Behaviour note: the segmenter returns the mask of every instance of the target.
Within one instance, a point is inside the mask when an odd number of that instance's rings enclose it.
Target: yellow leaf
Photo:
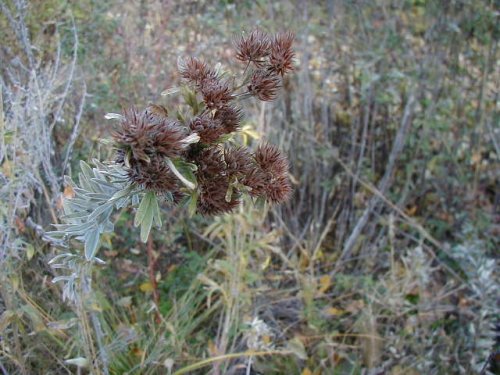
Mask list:
[[[2,170],[5,176],[8,177],[8,178],[12,176],[12,166],[10,161],[6,159],[2,165]]]
[[[295,337],[288,341],[286,345],[286,349],[290,351],[300,359],[303,360],[307,360],[308,356],[305,347],[303,343],[300,339],[299,337]]]
[[[139,287],[140,290],[145,293],[150,292],[152,292],[154,289],[152,284],[149,281],[147,282],[142,283]]]
[[[326,314],[332,316],[338,316],[343,314],[347,311],[333,307],[330,307],[325,310],[325,312]]]
[[[324,294],[331,286],[331,279],[329,275],[325,275],[321,277],[319,281],[320,286],[318,291],[320,295],[321,294]]]
[[[271,256],[267,256],[265,260],[261,266],[262,271],[267,269],[271,262]]]
[[[217,356],[218,354],[218,349],[217,347],[212,340],[209,340],[208,343],[208,351],[211,356]]]
[[[263,335],[262,338],[262,342],[267,345],[272,343],[272,341],[271,337],[267,335]]]
[[[35,252],[35,248],[31,244],[27,244],[26,249],[26,255],[28,260],[31,260],[33,257]]]
[[[74,198],[75,194],[74,190],[71,185],[66,185],[63,192],[63,196],[67,199],[71,199]]]
[[[17,291],[19,287],[20,282],[18,277],[16,276],[18,275],[12,275],[9,277],[12,286],[15,291]]]
[[[311,369],[310,371],[308,368],[306,368],[302,371],[301,375],[312,375]]]

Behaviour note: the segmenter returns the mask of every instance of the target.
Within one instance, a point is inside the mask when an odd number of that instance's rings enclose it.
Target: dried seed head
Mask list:
[[[227,174],[231,177],[243,178],[251,172],[255,167],[255,163],[250,152],[246,148],[242,147],[232,147],[224,149],[224,159],[226,166]]]
[[[290,198],[292,192],[292,188],[289,180],[287,176],[279,176],[276,178],[271,180],[266,188],[266,198],[273,203],[277,204],[282,203],[286,201]]]
[[[161,117],[147,111],[138,111],[134,109],[124,110],[124,117],[120,124],[120,128],[115,131],[113,135],[118,149],[122,149],[125,155],[130,151],[132,157],[138,160],[149,161],[151,157],[158,155],[170,157],[178,156],[184,149],[185,145],[182,141],[186,135],[180,124],[166,117]]]
[[[276,176],[281,175],[286,175],[288,172],[288,161],[286,157],[280,151],[277,146],[266,143],[267,144],[260,145],[255,152],[255,160],[258,165],[265,171],[270,173]]]
[[[250,188],[249,195],[256,198],[259,197],[265,197],[267,189],[268,182],[271,178],[259,167],[255,165],[253,169],[252,169],[242,178],[241,183],[246,186]]]
[[[197,211],[203,215],[216,215],[232,211],[240,203],[239,198],[239,192],[234,191],[229,200],[226,199],[230,181],[223,158],[222,152],[215,148],[202,150],[197,156],[195,162],[198,167],[196,174],[198,185],[199,193],[197,205]]]
[[[224,134],[228,134],[238,130],[240,123],[242,119],[242,113],[241,109],[234,106],[227,105],[220,108],[215,112],[214,119],[220,123],[224,130]]]
[[[250,93],[258,98],[263,101],[271,101],[277,98],[277,92],[281,85],[281,80],[277,73],[273,71],[258,70],[253,73],[250,83],[247,88]]]
[[[291,48],[295,37],[293,33],[289,32],[285,32],[283,33],[279,33],[275,35],[271,43],[271,51],[269,59],[270,66],[269,69],[277,74],[282,76],[288,72],[293,70],[293,60],[295,56],[295,51]]]
[[[236,59],[248,63],[253,63],[260,68],[265,63],[264,58],[269,55],[270,38],[267,34],[258,29],[256,29],[246,36],[242,36],[235,41],[236,55]]]
[[[153,126],[150,123],[148,118],[143,113],[133,109],[124,110],[124,115],[123,119],[120,123],[120,128],[113,133],[113,137],[116,143],[118,148],[123,150],[125,155],[130,150],[134,158],[140,160],[148,160],[147,152],[151,150],[151,144],[150,133]]]
[[[210,77],[203,80],[200,85],[200,90],[204,101],[207,108],[212,109],[218,109],[223,107],[227,105],[233,98],[232,92],[229,86],[226,82],[221,82],[218,78],[214,77]]]
[[[182,77],[192,83],[198,85],[202,84],[202,81],[210,77],[215,77],[215,73],[211,69],[207,67],[206,63],[194,57],[190,57],[185,60],[179,58],[178,68]]]
[[[200,138],[200,142],[204,144],[210,144],[216,142],[225,132],[223,127],[220,122],[212,118],[209,114],[205,113],[203,115],[196,117],[190,122],[189,126],[192,131],[197,133]]]
[[[255,153],[254,158],[258,168],[250,174],[244,183],[248,186],[252,188],[251,195],[256,196],[263,196],[273,203],[281,203],[285,201],[290,197],[292,190],[288,175],[288,161],[275,145],[265,144],[258,147]]]
[[[175,196],[180,193],[180,188],[178,184],[178,180],[172,172],[160,157],[153,157],[149,162],[133,159],[130,160],[130,167],[127,171],[128,175],[130,181],[138,184],[148,190],[159,192],[170,192]]]
[[[228,202],[226,199],[227,191],[229,187],[229,181],[227,178],[219,177],[204,181],[199,185],[200,191],[197,204],[197,211],[201,214],[206,216],[217,215],[233,211],[240,203],[239,196],[235,191]]]
[[[153,140],[153,146],[156,154],[159,155],[169,157],[175,157],[180,155],[186,147],[184,140],[188,133],[184,130],[179,122],[169,119],[164,119],[163,121],[159,122],[155,128],[155,131],[152,138]]]
[[[193,161],[198,167],[197,172],[196,170],[197,179],[207,180],[215,176],[226,175],[225,165],[222,152],[216,147],[206,148],[199,151],[194,157]]]

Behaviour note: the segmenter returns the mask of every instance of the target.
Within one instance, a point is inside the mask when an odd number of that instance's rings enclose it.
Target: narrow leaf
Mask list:
[[[153,220],[153,216],[151,212],[150,211],[144,218],[141,224],[141,231],[140,235],[142,243],[146,243],[152,226]]]
[[[96,227],[95,229],[88,231],[85,235],[85,256],[87,260],[92,260],[92,259],[95,255],[97,251],[99,243],[99,235],[100,235],[99,231]]]
[[[142,222],[150,205],[151,197],[151,196],[155,194],[151,192],[147,192],[142,199],[140,204],[137,210],[134,221],[134,226],[138,227]]]

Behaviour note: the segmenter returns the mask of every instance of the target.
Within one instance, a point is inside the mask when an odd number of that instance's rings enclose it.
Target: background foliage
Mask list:
[[[222,1],[103,1],[84,0],[76,2],[56,1],[0,1],[0,65],[2,94],[0,117],[0,371],[10,374],[55,374],[85,372],[83,359],[107,352],[109,374],[159,374],[163,373],[240,374],[248,370],[268,374],[467,374],[480,372],[498,345],[498,241],[500,230],[498,91],[500,80],[498,57],[499,20],[493,1]],[[213,219],[189,218],[182,208],[162,208],[163,228],[154,231],[153,252],[156,285],[150,281],[146,250],[133,223],[134,212],[128,209],[113,218],[114,232],[105,235],[101,254],[106,263],[93,274],[92,288],[77,310],[61,300],[62,289],[51,281],[61,274],[47,262],[61,251],[46,244],[46,236],[72,192],[64,182],[65,173],[77,180],[80,160],[109,160],[114,156],[108,142],[113,127],[103,116],[130,106],[144,107],[150,103],[176,105],[159,94],[178,83],[177,56],[200,56],[211,64],[231,64],[233,37],[256,26],[271,32],[290,29],[296,33],[297,69],[285,82],[282,98],[270,104],[255,102],[248,108],[243,140],[251,146],[256,135],[270,139],[289,155],[294,192],[291,202],[272,210],[246,202],[238,213]],[[89,311],[89,327],[96,318],[102,335],[88,334],[77,311]],[[488,371],[499,372],[498,358],[493,356]],[[155,289],[160,293],[158,307],[152,302]]]

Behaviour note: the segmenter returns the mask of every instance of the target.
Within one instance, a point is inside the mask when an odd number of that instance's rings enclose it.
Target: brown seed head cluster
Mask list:
[[[199,135],[200,139],[200,143],[207,145],[218,143],[218,142],[223,135],[232,133],[238,130],[240,122],[242,118],[241,110],[238,108],[230,105],[226,105],[212,112],[204,112],[190,120],[189,126],[190,131]]]
[[[150,106],[142,111],[131,109],[125,110],[119,128],[114,132],[113,136],[117,150],[116,162],[127,167],[127,171],[130,181],[138,184],[149,190],[160,192],[171,192],[174,196],[180,194],[180,187],[177,180],[165,162],[165,157],[172,158],[178,157],[184,153],[186,148],[183,139],[187,136],[187,132],[178,122],[167,117],[167,112],[160,110],[160,106]]]
[[[232,91],[229,86],[227,82],[224,82],[219,79],[215,77],[211,77],[203,80],[200,86],[200,91],[203,97],[203,101],[208,109],[220,109],[227,105],[233,98]]]
[[[263,198],[273,203],[281,203],[287,200],[291,194],[291,187],[288,177],[288,161],[275,146],[265,144],[260,146],[254,154],[244,147],[227,147],[222,150],[218,148],[206,148],[193,154],[191,161],[199,167],[196,173],[199,189],[198,211],[204,215],[213,215],[232,211],[240,202],[241,195],[245,192],[256,198]]]
[[[256,29],[247,36],[242,36],[235,41],[236,51],[236,59],[248,63],[253,63],[259,67],[264,66],[266,62],[265,59],[269,54],[271,41],[267,34],[258,29]]]
[[[159,116],[151,111],[150,106],[146,110],[142,111],[131,109],[125,111],[119,128],[113,135],[118,148],[131,155],[134,159],[139,160],[148,161],[151,156],[159,156],[174,157],[179,155],[184,149],[184,145],[181,140],[186,137],[187,133],[178,122],[167,117]]]
[[[255,96],[262,101],[271,101],[277,98],[277,92],[281,85],[281,79],[275,72],[267,70],[256,70],[252,75],[250,83],[247,87],[250,94]]]
[[[270,69],[276,73],[282,76],[288,72],[293,70],[293,60],[295,56],[292,46],[295,37],[293,33],[289,32],[285,32],[283,33],[279,33],[275,35],[271,44],[271,50],[269,60],[270,65]]]
[[[196,199],[197,211],[204,215],[215,215],[233,211],[240,203],[242,195],[246,193],[255,198],[263,198],[272,203],[280,203],[289,199],[292,190],[288,175],[288,161],[276,146],[263,143],[254,153],[245,147],[223,146],[227,135],[238,130],[242,119],[242,109],[234,102],[253,96],[263,101],[275,100],[282,82],[282,76],[293,69],[294,53],[292,47],[294,37],[292,33],[278,33],[273,38],[258,29],[236,41],[236,59],[252,66],[239,86],[221,76],[204,62],[194,57],[179,61],[180,75],[194,92],[186,101],[193,113],[191,117],[182,116],[170,117],[167,108],[152,104],[142,111],[131,109],[125,110],[118,128],[113,135],[117,152],[116,162],[122,165],[126,170],[130,181],[148,190],[171,195],[176,203],[186,199]],[[196,184],[188,184],[174,165],[192,165]]]
[[[242,62],[246,63],[248,67],[251,63],[255,68],[250,78],[250,82],[247,87],[249,94],[254,96],[263,101],[269,101],[274,100],[277,96],[277,92],[281,85],[281,79],[285,74],[293,69],[293,60],[295,55],[292,46],[294,39],[294,34],[290,32],[282,33],[278,33],[272,37],[257,29],[248,35],[237,39],[235,43],[236,51],[236,58]]]
[[[180,73],[183,78],[194,84],[199,85],[206,79],[215,77],[215,72],[208,68],[208,66],[202,61],[194,57],[190,57],[185,60],[180,60],[179,67]]]

